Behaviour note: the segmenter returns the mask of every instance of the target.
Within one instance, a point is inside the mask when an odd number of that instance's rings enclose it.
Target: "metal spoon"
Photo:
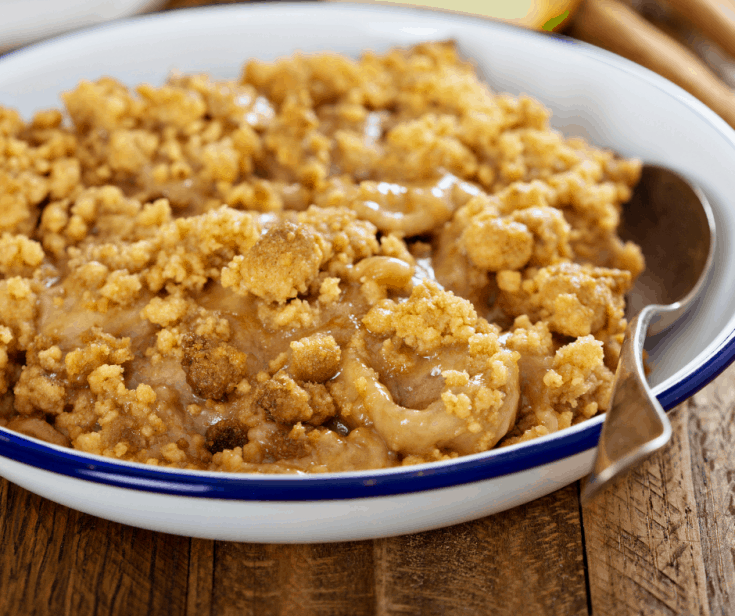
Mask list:
[[[643,169],[641,180],[628,204],[624,206],[620,235],[641,245],[646,261],[646,270],[637,280],[628,297],[628,315],[638,314],[629,323],[623,344],[613,386],[611,406],[606,415],[598,445],[594,469],[588,478],[581,495],[582,502],[586,502],[616,478],[665,445],[671,437],[671,426],[665,413],[648,385],[643,366],[643,348],[647,335],[659,333],[673,324],[686,310],[699,293],[712,266],[715,246],[715,222],[709,203],[701,190],[670,170],[647,164]]]

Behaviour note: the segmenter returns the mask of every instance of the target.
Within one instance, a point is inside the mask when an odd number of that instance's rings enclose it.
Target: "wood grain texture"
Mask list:
[[[409,614],[434,615],[508,615],[535,614],[568,616],[587,614],[587,605],[577,487],[573,485],[548,496],[506,512],[480,520],[440,530],[375,542],[377,615],[389,616]]]
[[[672,441],[666,448],[626,476],[583,509],[583,517],[593,614],[656,614],[706,615],[710,613],[707,592],[707,581],[693,481],[687,428],[689,408],[685,403],[670,414],[673,430]]]
[[[266,545],[217,542],[215,546],[215,559],[213,613],[225,616],[335,616],[339,615],[366,616],[374,613],[373,547],[371,542],[305,545]]]
[[[368,542],[296,546],[215,543],[215,556],[213,613],[274,616],[301,615],[433,615],[494,615],[543,614],[568,616],[587,614],[587,605],[577,487],[570,487],[511,511],[481,520],[427,533]]]
[[[0,489],[0,616],[9,616],[45,614],[79,616],[96,615],[168,614],[174,616],[184,613],[186,594],[189,539],[137,529],[106,521],[57,505],[1,480]]]
[[[706,589],[711,613],[721,615],[735,614],[735,365],[731,367],[711,385],[693,397],[688,404],[687,426],[690,442],[693,484],[692,494],[696,495],[695,502],[703,553],[704,567],[707,577]]]
[[[186,616],[213,616],[212,607],[214,576],[214,541],[192,538],[190,544],[186,609]]]
[[[715,614],[724,616],[735,614],[735,369],[733,365],[714,382],[671,414],[674,435],[669,446],[585,509],[583,519],[589,568],[593,614]]]

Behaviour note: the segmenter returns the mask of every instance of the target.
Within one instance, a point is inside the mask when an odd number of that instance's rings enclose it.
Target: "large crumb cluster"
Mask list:
[[[249,61],[236,81],[215,81],[204,75],[173,75],[165,85],[128,88],[111,78],[83,83],[63,96],[65,111],[44,111],[26,123],[14,110],[0,108],[0,426],[56,444],[120,459],[170,467],[248,472],[323,472],[385,467],[446,459],[518,442],[559,430],[606,410],[625,326],[624,295],[644,266],[638,247],[622,242],[616,232],[620,210],[640,175],[640,165],[551,130],[546,109],[533,99],[492,93],[449,43],[431,43],[352,59],[334,54],[298,55],[271,63]]]

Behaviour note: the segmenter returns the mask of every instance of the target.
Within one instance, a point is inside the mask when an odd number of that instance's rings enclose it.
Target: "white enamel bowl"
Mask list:
[[[0,50],[29,43],[68,31],[123,17],[127,17],[146,10],[152,10],[162,4],[164,0],[0,0],[0,8],[2,16],[0,20]]]
[[[489,21],[420,10],[372,6],[302,3],[231,6],[168,13],[107,25],[41,44],[0,59],[0,104],[17,108],[27,117],[38,109],[60,105],[58,93],[74,87],[79,80],[111,75],[130,85],[146,81],[161,84],[171,69],[208,72],[215,77],[235,77],[246,58],[272,59],[294,52],[332,50],[357,56],[364,48],[379,51],[424,40],[455,39],[463,55],[474,59],[493,89],[530,95],[554,110],[553,126],[647,162],[668,166],[702,186],[713,207],[718,227],[716,265],[701,300],[674,329],[653,342],[655,392],[666,409],[688,397],[721,372],[735,357],[733,301],[735,294],[735,133],[719,117],[673,84],[617,56],[564,38],[544,35]],[[601,416],[568,430],[524,444],[441,463],[389,470],[309,476],[264,476],[164,470],[77,453],[0,429],[0,474],[16,484],[65,505],[112,520],[170,533],[229,540],[280,542],[355,540],[416,532],[482,517],[540,497],[584,476],[591,466],[602,420]]]

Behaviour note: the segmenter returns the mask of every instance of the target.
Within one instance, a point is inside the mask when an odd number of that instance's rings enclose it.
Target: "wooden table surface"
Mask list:
[[[392,539],[317,545],[259,545],[193,539],[136,529],[83,514],[43,499],[0,479],[0,616],[43,614],[83,616],[162,614],[173,616],[366,615],[590,615],[676,614],[687,615],[735,615],[735,365],[699,393],[670,413],[674,430],[671,444],[587,507],[580,506],[578,483],[506,512],[450,528]],[[177,0],[166,8],[201,5],[203,0]]]

